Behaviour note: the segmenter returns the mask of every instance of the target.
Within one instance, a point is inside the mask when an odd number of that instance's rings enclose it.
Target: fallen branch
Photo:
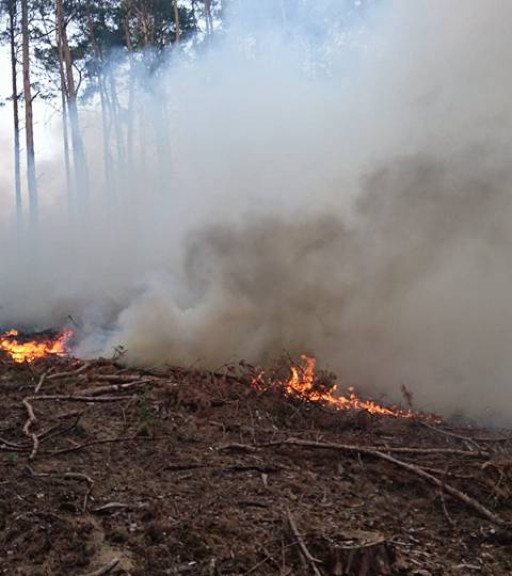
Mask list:
[[[136,437],[121,437],[123,438],[118,438],[102,439],[89,442],[76,446],[69,448],[61,449],[48,453],[49,456],[56,456],[78,451],[91,446],[103,444],[114,443],[128,441],[138,440],[142,440],[144,438]],[[146,437],[144,440],[148,440]]]
[[[315,576],[322,576],[322,574],[318,568],[316,564],[321,562],[321,561],[313,557],[309,551],[298,529],[289,509],[286,509],[288,523],[296,539],[302,553],[304,557],[309,563],[312,569]]]
[[[86,474],[74,472],[65,472],[61,474],[57,473],[36,473],[30,466],[26,466],[29,472],[31,477],[38,478],[57,478],[72,479],[76,479],[84,481],[88,484],[88,490],[84,498],[83,511],[85,513],[87,508],[87,504],[89,497],[92,492],[94,485],[94,481],[88,476]]]
[[[115,384],[107,386],[102,386],[85,390],[81,393],[84,395],[87,396],[92,396],[94,397],[114,392],[120,392],[132,389],[156,381],[152,378],[148,379],[141,379],[127,382],[123,384]]]
[[[454,433],[431,425],[427,423],[422,421],[418,421],[420,425],[424,426],[428,429],[438,433],[444,436],[457,439],[469,444],[473,446],[481,453],[482,449],[478,444],[475,439]]]
[[[48,380],[56,380],[74,376],[76,376],[86,371],[90,366],[90,362],[85,362],[79,368],[74,370],[57,373],[55,373],[47,377]]]
[[[345,450],[350,450],[354,451],[361,450],[380,451],[388,453],[415,454],[447,454],[472,457],[481,456],[489,456],[488,452],[482,452],[478,453],[474,451],[452,449],[446,448],[419,448],[375,446],[370,446],[362,447],[332,443],[325,443],[305,440],[291,439],[287,439],[282,441],[273,441],[268,443],[256,445],[259,447],[270,447],[284,445],[293,445],[305,447]]]
[[[136,378],[140,378],[140,374],[123,375],[119,374],[94,374],[89,376],[90,380],[102,381],[119,383],[123,383],[132,382]]]
[[[29,402],[30,397],[22,400],[22,404],[24,405],[26,409],[28,414],[28,418],[23,428],[23,433],[32,440],[33,446],[32,450],[29,456],[29,460],[32,460],[35,456],[37,452],[39,445],[39,440],[37,434],[29,432],[31,425],[37,421],[36,417],[34,413],[32,405]]]
[[[44,432],[38,435],[38,437],[41,443],[48,441],[48,440],[59,436],[65,434],[70,431],[74,429],[78,424],[83,413],[79,412],[76,417],[72,424],[71,424],[65,428],[61,428],[61,423]]]
[[[49,372],[49,370],[48,370],[44,372],[43,373],[40,377],[38,383],[35,388],[34,393],[34,394],[38,394]]]
[[[102,567],[97,570],[93,572],[91,572],[83,576],[102,576],[112,571],[117,565],[120,561],[120,559],[116,557]]]
[[[47,401],[49,400],[64,401],[87,402],[106,402],[119,401],[133,398],[130,396],[119,396],[99,397],[76,395],[42,395],[40,396],[34,396],[28,397],[24,400],[29,400],[31,401],[38,400],[43,400]]]
[[[419,476],[428,482],[440,488],[453,497],[459,500],[496,525],[503,527],[508,527],[509,523],[498,516],[475,499],[471,497],[427,472],[419,466],[405,462],[372,447],[365,447],[354,445],[348,445],[291,439],[281,442],[271,442],[261,447],[270,447],[284,445],[300,446],[308,448],[328,449],[354,453],[363,454],[384,460],[409,471]],[[471,451],[466,454],[476,454]]]
[[[4,445],[5,447],[15,449],[20,451],[24,451],[29,449],[29,445],[23,445],[17,444],[0,437],[0,445]]]

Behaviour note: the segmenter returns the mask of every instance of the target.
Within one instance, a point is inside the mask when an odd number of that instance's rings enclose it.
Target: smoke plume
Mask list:
[[[346,32],[303,43],[300,34],[285,34],[270,5],[268,19],[242,9],[234,14],[225,38],[196,61],[173,59],[161,76],[142,80],[152,88],[140,96],[151,143],[138,134],[137,161],[117,179],[116,187],[108,190],[98,176],[89,206],[76,208],[70,223],[53,189],[35,243],[6,236],[0,260],[0,325],[33,328],[65,323],[69,313],[81,323],[77,353],[111,355],[116,346],[124,346],[127,361],[150,365],[166,363],[216,367],[239,358],[264,364],[282,351],[313,354],[345,383],[397,400],[402,383],[412,391],[418,406],[449,414],[457,412],[494,422],[511,421],[512,325],[512,249],[511,79],[512,43],[507,26],[512,14],[509,1],[449,0],[379,2],[363,15],[346,20]],[[91,144],[97,137],[100,116],[90,113],[87,137],[93,174],[100,174],[102,160]],[[327,15],[335,3],[321,3]],[[163,146],[167,152],[166,163],[158,154]],[[164,98],[167,114],[160,115]]]

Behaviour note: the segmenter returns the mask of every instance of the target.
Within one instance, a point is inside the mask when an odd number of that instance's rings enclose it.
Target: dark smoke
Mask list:
[[[90,216],[78,228],[64,223],[57,210],[48,210],[36,252],[10,246],[1,257],[0,322],[4,325],[42,327],[63,323],[70,312],[83,324],[77,353],[111,355],[118,345],[126,347],[126,361],[142,364],[175,363],[216,367],[239,358],[263,364],[282,352],[314,354],[345,383],[397,399],[402,383],[412,391],[418,407],[510,422],[512,317],[508,294],[512,293],[512,240],[511,85],[512,45],[507,25],[512,15],[510,2],[467,0],[381,2],[355,49],[324,45],[329,73],[320,78],[304,71],[304,58],[272,29],[251,55],[240,54],[240,35],[193,66],[174,66],[152,92],[172,94],[172,110],[167,133],[173,153],[171,175],[148,155],[131,172],[122,192],[124,199],[113,212],[105,212],[99,183]],[[159,101],[145,101],[157,110]]]

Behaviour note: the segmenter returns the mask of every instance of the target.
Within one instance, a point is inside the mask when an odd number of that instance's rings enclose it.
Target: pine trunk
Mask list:
[[[12,87],[13,115],[14,141],[14,172],[15,186],[16,212],[18,227],[21,228],[22,220],[21,174],[20,151],[19,105],[17,74],[16,43],[16,22],[17,18],[16,7],[16,2],[13,0],[9,5],[9,36],[11,63]]]
[[[56,0],[57,28],[62,46],[62,56],[66,75],[67,95],[68,108],[73,148],[74,165],[77,191],[81,199],[85,198],[88,194],[89,188],[89,178],[87,164],[80,126],[78,112],[76,91],[73,72],[73,64],[69,46],[63,4],[63,0]]]
[[[23,81],[25,108],[25,124],[26,144],[27,166],[27,179],[29,195],[29,203],[30,219],[32,224],[36,224],[38,216],[38,200],[34,144],[33,119],[33,113],[30,74],[30,49],[29,26],[29,17],[28,0],[21,0],[22,24],[22,57]]]
[[[71,173],[71,166],[69,140],[68,114],[67,99],[67,87],[63,61],[63,52],[61,38],[57,30],[57,42],[59,58],[59,71],[61,91],[62,121],[64,156],[68,203],[69,208],[71,211],[73,204],[73,189]]]
[[[178,0],[173,0],[174,15],[175,31],[175,44],[179,46],[181,33],[180,30],[180,22],[179,13]]]

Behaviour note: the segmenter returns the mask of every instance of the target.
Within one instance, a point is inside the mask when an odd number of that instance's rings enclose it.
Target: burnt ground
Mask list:
[[[184,574],[199,575],[418,575],[512,574],[512,537],[507,524],[512,521],[512,445],[506,433],[403,418],[376,417],[360,412],[333,413],[324,407],[284,396],[281,388],[254,389],[242,370],[239,376],[173,369],[161,374],[122,369],[105,360],[85,365],[74,359],[46,359],[29,364],[14,364],[4,356],[0,363],[0,575],[85,575],[89,574],[144,575]],[[36,421],[28,420],[31,407]]]

